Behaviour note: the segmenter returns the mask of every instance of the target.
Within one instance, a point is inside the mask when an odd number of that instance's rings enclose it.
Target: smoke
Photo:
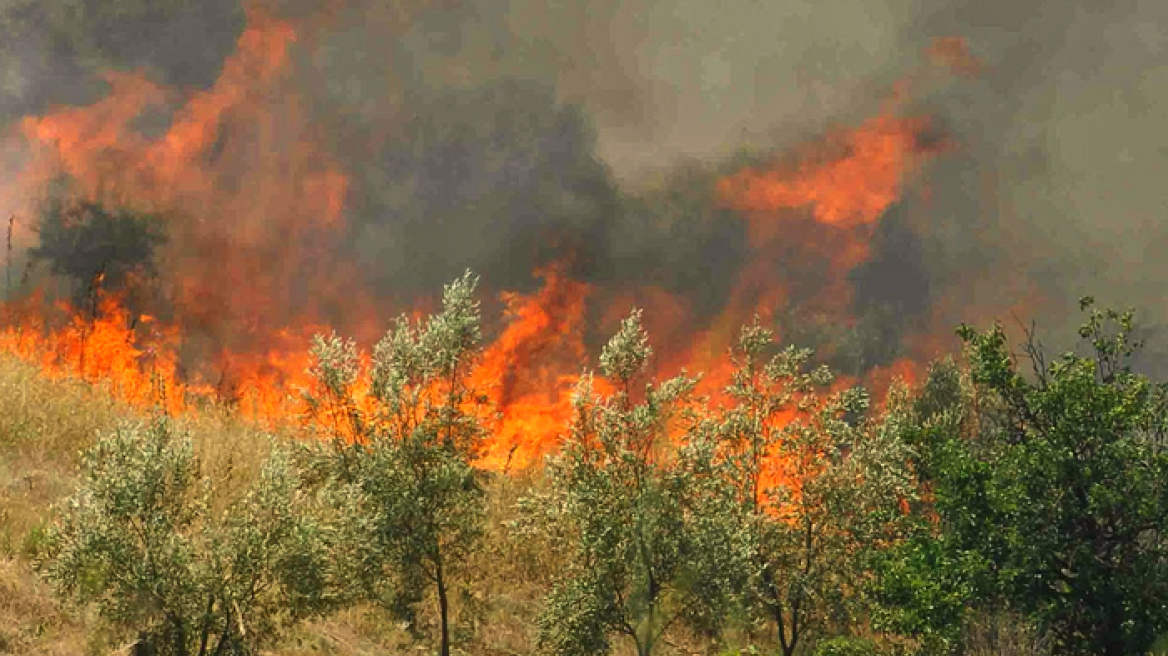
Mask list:
[[[596,130],[595,157],[630,194],[661,202],[657,171],[679,166],[676,179],[696,160],[716,172],[742,148],[779,151],[875,113],[899,81],[908,78],[909,112],[928,114],[959,148],[935,163],[926,180],[927,199],[909,198],[894,210],[911,218],[888,220],[917,236],[909,254],[905,237],[875,244],[869,275],[860,276],[860,303],[914,316],[937,312],[937,324],[982,320],[1007,310],[1041,314],[1057,331],[1074,319],[1074,299],[1089,292],[1108,304],[1146,307],[1154,321],[1168,318],[1157,296],[1164,272],[1154,254],[1166,244],[1165,197],[1158,183],[1168,155],[1168,67],[1162,63],[1168,42],[1168,6],[1144,0],[1109,3],[1051,0],[1021,3],[1004,0],[794,2],[774,3],[732,0],[711,11],[709,4],[671,0],[606,1],[587,3],[449,1],[420,13],[392,44],[376,37],[391,32],[363,12],[359,40],[349,30],[335,41],[347,95],[326,113],[376,97],[369,89],[395,96],[399,113],[415,111],[408,98],[515,78],[548,84],[561,102],[577,105]],[[725,298],[727,280],[715,272],[706,285],[696,285],[695,266],[664,267],[662,260],[709,262],[708,272],[725,271],[718,264],[741,257],[742,237],[695,204],[681,220],[649,220],[664,232],[643,231],[647,221],[627,216],[606,232],[642,232],[630,242],[652,242],[629,259],[630,238],[609,239],[616,261],[652,263],[639,274],[710,299]],[[937,37],[963,37],[975,66],[932,66],[925,54]],[[879,286],[900,288],[900,299],[888,304],[867,289]],[[945,307],[921,307],[925,291]],[[613,207],[603,198],[592,205]]]
[[[296,22],[289,79],[269,92],[289,94],[304,114],[273,129],[280,142],[312,141],[344,176],[344,236],[308,272],[325,277],[335,262],[355,263],[361,279],[379,295],[403,300],[429,293],[467,267],[482,273],[490,289],[530,290],[534,268],[566,259],[572,276],[606,289],[631,280],[685,298],[690,319],[704,326],[719,316],[742,281],[742,263],[760,259],[742,215],[719,199],[717,181],[744,168],[783,160],[789,149],[882,112],[892,96],[900,93],[902,115],[931,117],[931,130],[952,144],[875,223],[866,255],[844,278],[861,333],[856,361],[882,365],[906,351],[902,340],[957,323],[1017,312],[1063,327],[1079,294],[1094,293],[1104,304],[1140,306],[1153,322],[1168,322],[1168,308],[1159,302],[1168,240],[1162,172],[1168,169],[1168,5],[1152,0],[1122,0],[1103,5],[1085,0],[893,0],[789,1],[602,0],[576,4],[534,0],[452,0],[402,4],[354,0],[323,3],[210,0],[63,0],[53,3],[9,0],[0,6],[0,115],[11,121],[64,105],[89,105],[109,93],[108,71],[141,70],[148,80],[180,94],[211,87],[256,8]],[[828,255],[805,252],[796,241],[767,248],[752,275],[789,279],[791,298],[803,304],[836,287]],[[138,130],[161,135],[176,117],[163,111],[138,117]],[[222,143],[253,138],[243,123],[221,129]],[[950,45],[927,53],[939,37],[962,37],[969,51]],[[293,297],[310,296],[320,285],[305,284]],[[230,218],[223,218],[224,239],[235,239]]]
[[[379,288],[429,292],[469,267],[497,286],[514,289],[529,285],[532,269],[568,258],[581,277],[606,267],[610,225],[619,219],[622,210],[615,183],[593,153],[593,136],[578,109],[559,105],[550,86],[508,79],[472,87],[413,91],[407,101],[413,112],[396,123],[393,136],[371,153],[337,152],[343,167],[359,174],[349,198],[351,245]]]
[[[0,78],[0,114],[8,118],[42,113],[52,105],[92,103],[108,88],[99,75],[109,69],[144,69],[161,82],[180,87],[207,87],[217,78],[222,60],[231,52],[244,23],[244,10],[237,0],[60,0],[49,2],[27,0],[6,0],[0,4]]]

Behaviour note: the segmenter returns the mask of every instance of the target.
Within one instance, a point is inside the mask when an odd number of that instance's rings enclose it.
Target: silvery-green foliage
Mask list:
[[[575,564],[558,582],[540,618],[540,649],[554,655],[607,653],[612,635],[623,634],[633,642],[639,654],[649,654],[666,630],[701,601],[689,585],[695,549],[702,545],[693,535],[695,524],[689,509],[690,479],[678,466],[668,430],[682,431],[691,419],[686,410],[696,380],[683,375],[656,386],[650,384],[634,399],[633,381],[644,372],[651,351],[640,323],[640,312],[634,311],[601,353],[601,366],[616,390],[610,397],[597,395],[592,375],[581,376],[574,398],[574,417],[560,455],[549,460],[550,474],[564,504],[561,516],[569,525]]]
[[[912,482],[906,467],[908,454],[894,425],[898,414],[893,410],[880,422],[857,420],[868,408],[867,393],[857,388],[829,393],[825,388],[834,380],[827,368],[806,369],[811,351],[789,347],[766,359],[774,335],[756,323],[743,329],[732,359],[736,369],[726,391],[732,402],[717,418],[698,424],[687,457],[697,466],[713,470],[708,500],[717,511],[704,513],[713,522],[724,522],[724,534],[731,536],[727,552],[701,551],[714,560],[709,571],[726,573],[724,589],[733,592],[749,618],[774,627],[784,654],[789,655],[827,624],[847,626],[862,602],[861,584],[866,575],[864,554],[884,540],[894,539],[900,502],[912,496]]]
[[[356,343],[351,340],[344,340],[335,333],[326,336],[314,335],[310,349],[313,364],[308,373],[318,384],[320,393],[304,395],[311,415],[325,425],[347,435],[358,435],[362,432],[361,417],[353,398],[353,389],[360,373],[360,358]]]
[[[251,608],[251,626],[244,626],[244,617],[236,616],[241,634],[273,635],[283,621],[294,621],[345,605],[353,599],[352,574],[342,566],[344,555],[361,546],[360,520],[353,512],[363,500],[360,490],[350,486],[314,490],[302,484],[288,449],[276,447],[262,469],[259,478],[241,499],[231,506],[216,528],[217,534],[206,535],[215,545],[214,563],[222,579],[223,593],[234,609]]]
[[[190,440],[176,437],[167,423],[161,420],[147,427],[129,425],[103,437],[83,456],[80,487],[58,510],[39,563],[41,573],[61,591],[82,603],[95,602],[102,616],[124,631],[138,631],[139,641],[159,655],[253,654],[285,625],[344,603],[343,573],[335,569],[333,554],[345,537],[338,529],[351,523],[338,516],[348,504],[341,498],[304,493],[286,452],[275,446],[257,481],[242,497],[226,503],[220,512],[211,511],[212,479],[201,471]]]
[[[637,308],[622,323],[618,331],[603,350],[600,359],[602,373],[610,379],[624,383],[629,382],[641,372],[652,353],[647,334],[641,329],[641,311]]]
[[[116,624],[132,627],[162,624],[167,613],[189,616],[199,601],[201,535],[197,523],[208,507],[209,488],[200,481],[198,466],[189,440],[175,442],[165,425],[154,425],[145,430],[128,426],[102,437],[81,459],[82,482],[77,491],[59,507],[56,522],[49,527],[41,571],[63,592],[76,595],[79,602],[97,601],[102,614]]]
[[[391,330],[375,345],[371,377],[371,391],[377,403],[375,422],[379,426],[368,435],[398,442],[409,439],[438,439],[443,447],[469,460],[476,456],[485,434],[480,417],[467,411],[467,405],[481,405],[483,401],[468,386],[468,379],[480,355],[482,337],[478,302],[473,299],[478,279],[468,272],[445,288],[442,311],[415,327],[405,316],[399,318]]]
[[[352,485],[360,489],[364,549],[350,563],[366,596],[379,601],[413,625],[417,606],[427,586],[433,586],[438,595],[442,654],[449,654],[449,626],[448,592],[482,533],[485,499],[478,470],[472,465],[486,434],[478,409],[485,402],[467,384],[480,350],[479,307],[473,296],[477,281],[469,272],[445,288],[441,312],[416,325],[403,315],[374,348],[369,384],[372,403],[363,415],[351,392],[356,379],[348,366],[360,360],[356,350],[338,339],[322,339],[313,372],[325,394],[311,399],[321,407],[330,403],[355,417],[347,424],[332,424],[341,439],[308,455],[323,485]]]
[[[313,338],[310,352],[316,362],[309,372],[324,388],[337,397],[346,397],[350,395],[352,386],[357,380],[359,372],[359,361],[357,348],[354,341],[341,339],[335,332],[327,336],[317,335]]]

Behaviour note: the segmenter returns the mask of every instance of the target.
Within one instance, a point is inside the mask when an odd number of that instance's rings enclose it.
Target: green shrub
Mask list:
[[[487,433],[473,409],[481,400],[468,385],[481,340],[478,305],[472,298],[477,280],[468,273],[445,288],[442,311],[417,327],[404,316],[375,347],[369,381],[372,409],[361,405],[353,392],[361,369],[355,345],[337,337],[317,338],[313,350],[318,391],[308,399],[318,418],[335,433],[332,446],[306,447],[306,454],[327,487],[352,485],[360,490],[361,553],[352,565],[366,597],[381,603],[413,626],[415,610],[429,585],[437,593],[440,628],[440,654],[448,656],[451,648],[449,597],[468,557],[482,536],[486,499],[479,471],[472,464]]]
[[[175,656],[218,654],[255,654],[286,625],[346,602],[345,588],[334,562],[347,537],[335,528],[350,524],[335,514],[347,505],[342,499],[300,493],[298,476],[285,449],[274,448],[255,483],[239,498],[219,499],[213,478],[202,471],[190,440],[177,438],[164,420],[145,426],[127,426],[103,437],[82,458],[80,487],[57,511],[38,550],[38,569],[61,592],[83,603],[93,602],[116,631],[129,635],[137,633],[140,653]]]
[[[866,392],[858,387],[829,393],[832,375],[825,366],[809,370],[810,350],[788,347],[767,358],[774,345],[773,333],[756,323],[744,329],[732,357],[735,369],[725,395],[734,402],[701,423],[686,454],[693,459],[693,468],[716,482],[703,513],[727,539],[727,548],[698,550],[699,559],[715,561],[706,567],[736,599],[750,621],[773,628],[784,656],[797,654],[826,630],[845,628],[867,612],[861,588],[871,571],[869,557],[883,545],[899,540],[903,515],[899,503],[914,498],[913,480],[906,466],[908,451],[897,430],[904,403],[902,392],[890,397],[888,410],[875,421],[863,418],[869,404]]]
[[[539,620],[541,650],[559,656],[608,653],[612,635],[622,635],[632,643],[640,656],[648,655],[671,624],[684,619],[705,601],[694,578],[700,526],[686,507],[696,483],[690,472],[679,466],[668,439],[668,424],[683,410],[696,381],[682,376],[635,391],[632,381],[644,372],[650,350],[636,310],[602,351],[600,368],[617,391],[607,397],[595,394],[591,375],[583,376],[575,396],[575,414],[561,455],[551,461],[550,474],[563,503],[562,520],[568,526],[573,565],[556,585]]]
[[[918,470],[931,491],[934,519],[923,518],[917,536],[886,557],[876,596],[889,608],[877,623],[939,645],[958,646],[959,628],[969,620],[969,607],[1020,612],[1056,655],[1119,655],[1146,653],[1168,624],[1168,454],[1163,447],[1168,428],[1168,383],[1155,383],[1131,370],[1132,357],[1139,345],[1134,338],[1133,312],[1096,311],[1087,297],[1080,304],[1088,314],[1079,331],[1085,348],[1053,359],[1030,333],[1020,356],[1012,351],[1002,325],[981,333],[965,325],[957,331],[966,345],[972,391],[966,391],[953,367],[935,368],[905,433],[916,448]]]

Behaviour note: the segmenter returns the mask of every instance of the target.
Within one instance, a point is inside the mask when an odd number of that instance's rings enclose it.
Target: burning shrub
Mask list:
[[[863,611],[861,587],[868,574],[866,554],[898,537],[903,516],[899,504],[914,497],[913,481],[906,467],[908,453],[896,430],[901,417],[899,397],[891,397],[889,412],[874,423],[861,418],[868,405],[867,393],[859,387],[827,394],[821,391],[834,380],[826,366],[806,371],[811,350],[789,347],[768,360],[763,357],[772,344],[773,334],[756,323],[743,331],[732,359],[737,367],[725,394],[735,403],[701,426],[691,451],[700,469],[712,474],[713,505],[704,510],[730,539],[729,554],[698,552],[701,557],[716,559],[713,571],[722,572],[721,585],[736,598],[748,621],[774,627],[784,656],[790,656],[817,634],[832,626],[846,630]]]
[[[120,630],[138,630],[138,653],[175,655],[254,654],[285,625],[332,607],[344,598],[334,555],[343,548],[344,535],[329,529],[328,508],[341,508],[335,499],[299,494],[299,479],[285,450],[275,448],[256,482],[242,497],[223,502],[212,478],[202,471],[190,439],[175,439],[170,426],[160,421],[147,428],[125,427],[99,440],[83,457],[81,485],[50,528],[39,568],[61,592],[85,602],[96,601],[102,615]]]
[[[30,251],[33,257],[47,262],[52,272],[72,279],[78,283],[79,293],[84,295],[86,289],[96,277],[101,276],[103,286],[109,289],[120,289],[131,274],[149,274],[154,272],[153,254],[163,238],[156,217],[120,209],[111,210],[102,204],[87,200],[64,201],[55,198],[47,204],[39,226],[39,245]]]

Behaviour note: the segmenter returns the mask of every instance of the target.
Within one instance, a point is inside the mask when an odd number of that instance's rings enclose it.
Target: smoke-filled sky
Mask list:
[[[595,0],[438,0],[418,2],[280,0],[262,5],[298,23],[290,85],[310,118],[303,125],[346,175],[347,246],[375,284],[388,289],[430,289],[470,265],[499,287],[522,286],[547,239],[563,233],[583,272],[596,280],[625,275],[656,276],[668,287],[703,287],[693,295],[718,296],[730,284],[713,268],[736,257],[745,237],[695,220],[652,244],[636,226],[667,223],[669,212],[711,214],[698,191],[737,154],[765,157],[880,113],[896,92],[906,99],[902,113],[925,115],[955,148],[934,162],[921,182],[924,191],[891,210],[866,272],[882,279],[859,286],[905,307],[932,304],[953,320],[1036,304],[1057,315],[1087,292],[1112,305],[1136,304],[1156,321],[1168,321],[1160,289],[1168,273],[1168,185],[1168,3],[1152,0],[770,0]],[[104,72],[137,70],[180,95],[212,86],[247,22],[248,7],[235,0],[2,0],[0,9],[0,115],[10,122],[60,106],[93,104],[109,91]],[[938,67],[934,39],[963,37],[969,52]],[[143,131],[166,129],[166,113],[139,118]],[[220,139],[250,139],[245,128],[235,127]],[[929,303],[907,303],[905,296],[931,298]]]

